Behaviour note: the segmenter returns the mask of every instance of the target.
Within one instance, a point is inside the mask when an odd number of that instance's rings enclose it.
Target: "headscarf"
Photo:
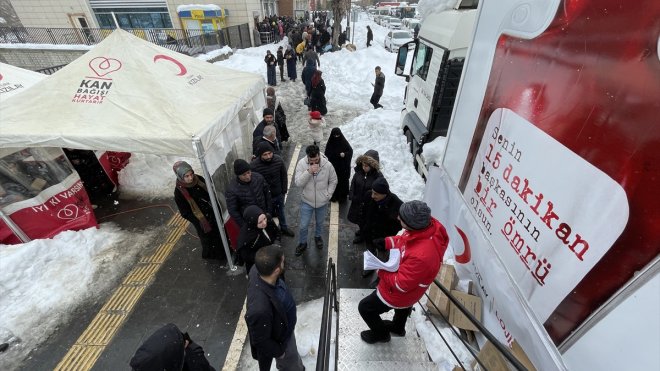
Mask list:
[[[344,136],[340,129],[337,127],[332,129],[325,148],[325,155],[333,165],[338,175],[345,172],[347,176],[350,174],[350,168],[353,154],[353,150],[350,144]],[[342,158],[340,155],[342,152],[346,155]],[[336,133],[340,135],[338,138],[335,137]]]
[[[199,222],[204,232],[209,233],[212,229],[211,225],[197,204],[196,200],[189,194],[188,188],[198,187],[208,194],[208,191],[204,182],[201,182],[199,176],[195,174],[191,183],[185,183],[183,180],[183,175],[192,170],[189,164],[184,161],[179,161],[173,165],[173,170],[177,176],[176,187],[181,193],[189,204],[192,212],[195,217]],[[178,174],[182,173],[182,175]]]

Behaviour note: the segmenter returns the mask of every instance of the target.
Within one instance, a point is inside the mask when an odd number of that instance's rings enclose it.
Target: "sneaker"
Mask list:
[[[294,232],[292,230],[285,226],[286,227],[282,227],[281,230],[282,234],[286,236],[291,237],[295,236]]]
[[[406,333],[405,327],[402,331],[401,329],[401,331],[394,329],[392,320],[384,320],[383,322],[384,322],[386,327],[391,334],[398,337],[404,337]]]
[[[307,244],[305,243],[300,243],[296,248],[295,252],[295,256],[301,256],[303,252],[307,249]]]
[[[365,342],[369,344],[373,344],[379,342],[383,342],[383,343],[391,341],[391,337],[389,333],[388,333],[384,336],[378,336],[371,330],[367,330],[360,333],[361,339]]]
[[[319,249],[323,249],[324,245],[322,237],[315,237],[315,244],[318,250]]]

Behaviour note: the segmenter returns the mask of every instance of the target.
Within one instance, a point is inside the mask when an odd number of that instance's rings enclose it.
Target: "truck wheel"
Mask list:
[[[405,137],[406,135],[407,142],[409,146],[409,151],[413,156],[413,161],[415,161],[414,155],[416,155],[413,152],[414,148],[413,144],[414,138],[410,130],[408,129],[407,128],[404,132]]]

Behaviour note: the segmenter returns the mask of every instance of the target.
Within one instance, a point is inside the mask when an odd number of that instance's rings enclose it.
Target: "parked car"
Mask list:
[[[402,23],[400,19],[394,17],[390,19],[388,23],[388,27],[391,29],[401,29],[401,27]]]
[[[418,19],[412,18],[405,18],[402,22],[401,29],[406,29],[412,32],[417,24],[420,24],[422,22]]]
[[[383,27],[388,27],[389,21],[391,17],[389,16],[382,16],[380,20],[380,25]]]
[[[389,31],[384,40],[384,46],[386,50],[391,51],[397,51],[400,46],[408,42],[413,40],[412,34],[408,31],[402,30],[397,30],[393,31]]]

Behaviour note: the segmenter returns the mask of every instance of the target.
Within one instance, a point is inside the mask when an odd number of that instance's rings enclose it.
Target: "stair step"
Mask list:
[[[398,371],[402,370],[409,371],[426,371],[437,370],[438,366],[432,362],[415,362],[393,361],[353,361],[349,362],[340,362],[338,365],[338,370],[343,371],[355,370],[364,371],[383,371],[394,370]]]
[[[339,352],[339,363],[348,365],[357,361],[420,363],[424,364],[430,360],[424,344],[417,334],[412,320],[408,320],[406,324],[406,337],[392,337],[391,341],[386,343],[366,344],[360,337],[360,332],[368,329],[358,312],[358,304],[361,299],[371,294],[374,290],[364,289],[340,289],[339,334],[338,338]],[[384,319],[393,319],[393,310],[381,316]]]

